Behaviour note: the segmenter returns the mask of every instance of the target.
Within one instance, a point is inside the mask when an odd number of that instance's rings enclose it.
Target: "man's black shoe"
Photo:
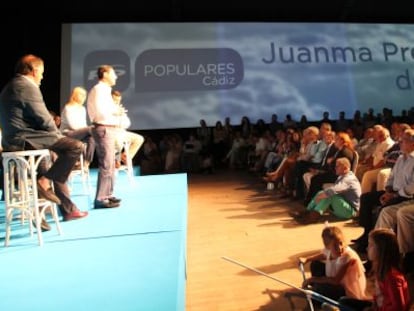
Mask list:
[[[95,209],[110,208],[115,208],[120,206],[119,201],[118,203],[112,202],[109,200],[105,200],[103,201],[95,201],[94,207]]]
[[[121,201],[121,199],[116,197],[109,197],[108,200],[109,201],[113,203],[120,203]]]

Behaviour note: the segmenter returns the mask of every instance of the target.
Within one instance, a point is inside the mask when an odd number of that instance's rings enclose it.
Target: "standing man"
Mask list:
[[[0,120],[3,131],[2,145],[5,151],[12,151],[40,149],[49,149],[55,153],[57,157],[52,166],[48,169],[42,165],[39,166],[38,178],[38,186],[39,196],[43,197],[58,204],[61,213],[65,221],[86,217],[88,212],[79,210],[70,198],[67,180],[72,169],[83,150],[83,145],[80,141],[63,136],[60,132],[46,107],[41,91],[40,86],[44,71],[44,63],[42,59],[34,55],[29,54],[22,57],[17,63],[15,76],[3,89],[0,95]],[[50,230],[48,225],[43,219],[42,224],[42,230]],[[50,180],[54,183],[55,195],[50,188]]]
[[[98,83],[91,89],[88,95],[87,105],[87,109],[90,119],[93,124],[92,133],[96,143],[96,149],[99,170],[97,187],[94,205],[94,208],[110,208],[119,207],[121,200],[113,196],[113,192],[115,179],[115,142],[120,126],[121,117],[125,112],[122,107],[116,105],[111,95],[112,87],[116,84],[117,76],[112,66],[106,65],[101,65],[97,71]]]

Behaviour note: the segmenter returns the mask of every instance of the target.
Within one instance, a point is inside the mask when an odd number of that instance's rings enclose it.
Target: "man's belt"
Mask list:
[[[98,123],[93,123],[93,126],[96,127],[100,126],[107,127],[115,128],[119,128],[119,126],[115,125],[109,125]]]

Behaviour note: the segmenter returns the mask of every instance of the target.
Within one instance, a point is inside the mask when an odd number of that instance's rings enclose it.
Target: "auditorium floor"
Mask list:
[[[289,285],[301,286],[302,277],[297,265],[297,258],[322,249],[322,243],[320,235],[325,223],[320,223],[306,226],[296,224],[288,214],[288,210],[300,208],[302,203],[279,198],[275,191],[268,191],[258,177],[243,171],[218,171],[211,175],[200,175],[196,174],[189,176],[188,238],[187,247],[187,287],[186,310],[193,311],[234,311],[239,310],[248,311],[259,310],[263,311],[274,310],[301,310],[307,305],[303,298],[293,298],[290,303],[285,296],[285,292],[298,292]],[[350,221],[342,221],[334,223],[341,228],[348,239],[356,238],[361,234],[362,228],[356,226]],[[271,277],[264,276],[222,258],[223,256],[247,266],[260,270]]]

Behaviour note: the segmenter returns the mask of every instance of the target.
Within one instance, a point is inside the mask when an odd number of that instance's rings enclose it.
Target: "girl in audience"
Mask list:
[[[336,300],[345,295],[356,299],[367,299],[365,294],[366,280],[364,268],[361,260],[357,253],[346,244],[344,236],[340,228],[333,226],[329,226],[324,229],[322,235],[324,243],[326,249],[322,252],[322,256],[313,257],[311,260],[323,261],[325,264],[325,274],[321,269],[319,264],[313,264],[313,275],[302,283],[304,288],[309,288],[318,293],[329,298]],[[302,261],[304,262],[309,261],[309,259]]]
[[[372,261],[372,268],[375,279],[375,292],[371,301],[350,299],[349,297],[344,297],[339,300],[342,310],[349,310],[349,308],[358,311],[360,310],[367,311],[373,310],[378,311],[408,311],[410,307],[410,302],[409,291],[406,279],[401,271],[400,266],[401,260],[398,243],[395,234],[390,229],[375,229],[370,232],[368,240],[368,259]]]

